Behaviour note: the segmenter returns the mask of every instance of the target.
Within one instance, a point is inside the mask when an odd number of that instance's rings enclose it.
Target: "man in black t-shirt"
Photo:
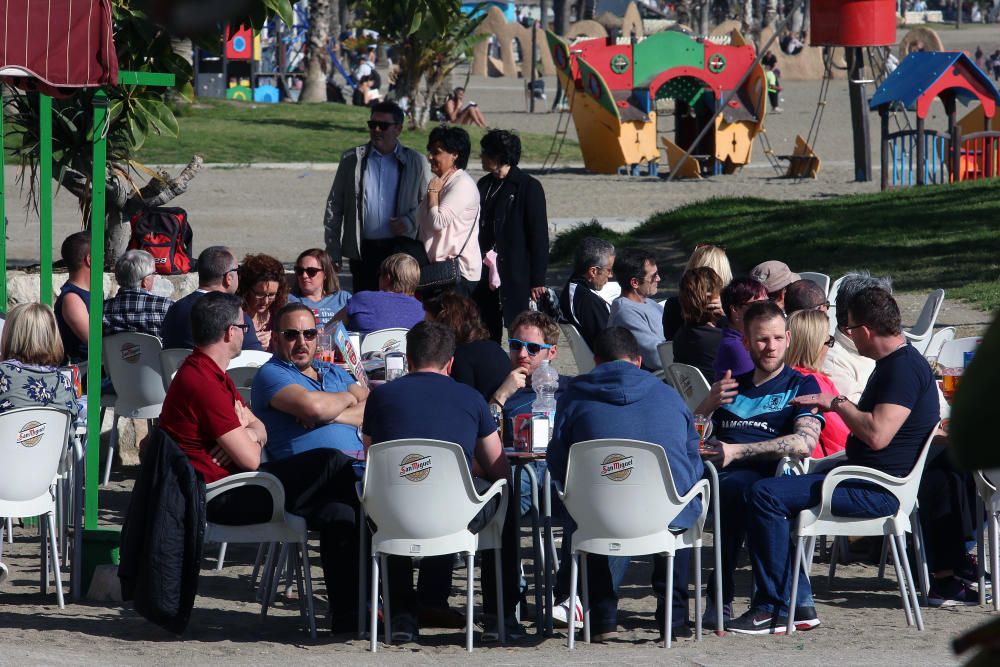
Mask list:
[[[458,443],[464,450],[470,469],[479,473],[473,478],[478,493],[484,493],[495,480],[511,478],[510,468],[487,403],[477,391],[452,379],[450,374],[455,348],[454,334],[444,325],[434,322],[420,322],[407,333],[407,358],[410,370],[408,375],[374,389],[367,400],[362,427],[362,437],[365,450],[378,443],[399,439],[422,438]],[[452,555],[422,558],[417,596],[412,587],[412,563],[409,557],[390,556],[388,565],[391,602],[393,640],[410,642],[418,632],[418,616],[425,626],[451,627],[447,600],[450,592]],[[510,502],[503,533],[502,559],[506,637],[515,640],[525,635],[514,615],[518,597],[517,552],[517,516]],[[482,567],[484,607],[488,612],[483,640],[496,640],[498,629],[495,617],[489,617],[489,611],[496,610],[494,558],[484,558]],[[469,524],[470,531],[478,532],[492,520],[500,503],[496,499],[487,504]]]
[[[939,414],[937,393],[928,363],[903,337],[898,306],[889,292],[879,288],[868,288],[855,295],[848,304],[848,324],[844,328],[861,354],[875,360],[877,365],[857,406],[842,396],[819,393],[795,397],[792,403],[839,414],[852,432],[847,441],[847,463],[867,466],[901,478],[911,471],[923,445],[937,425]],[[824,474],[771,478],[756,483],[750,491],[748,540],[756,587],[750,611],[727,625],[726,630],[748,634],[763,634],[786,631],[788,602],[792,583],[790,572],[793,555],[791,533],[799,512],[819,504]],[[897,499],[884,488],[866,482],[849,482],[839,485],[831,497],[834,515],[856,517],[892,516],[899,508]],[[799,574],[799,586],[810,591],[808,578]],[[796,618],[796,629],[808,629],[801,626]]]

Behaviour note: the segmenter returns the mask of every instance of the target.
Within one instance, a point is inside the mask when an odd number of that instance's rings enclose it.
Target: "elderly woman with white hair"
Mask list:
[[[160,337],[164,318],[172,302],[169,298],[157,295],[152,292],[156,271],[152,255],[142,250],[128,250],[120,257],[115,266],[115,276],[119,286],[119,292],[104,304],[104,335],[111,335],[122,332],[137,332]]]

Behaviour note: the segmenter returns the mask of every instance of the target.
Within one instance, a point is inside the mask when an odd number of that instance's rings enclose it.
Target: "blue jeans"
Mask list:
[[[520,515],[523,516],[528,513],[531,506],[531,500],[532,486],[531,479],[526,471],[521,471],[520,476]],[[543,491],[544,475],[547,469],[547,462],[544,460],[526,464],[526,467],[532,467],[537,479],[538,485],[537,491],[539,495],[539,507],[541,507],[541,495]],[[553,501],[557,501],[555,492],[552,492]]]
[[[751,607],[780,615],[786,614],[792,586],[791,571],[794,556],[792,531],[799,512],[819,504],[824,473],[764,479],[753,485],[749,495],[748,541],[756,588]],[[832,494],[832,509],[835,516],[866,518],[889,516],[898,510],[898,500],[887,491],[871,483],[857,481],[841,483]],[[797,606],[813,606],[803,602],[803,597],[811,598],[810,582],[800,569]]]

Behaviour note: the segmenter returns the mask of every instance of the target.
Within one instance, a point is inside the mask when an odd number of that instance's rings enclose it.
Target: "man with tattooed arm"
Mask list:
[[[749,519],[748,496],[753,485],[760,480],[774,476],[778,460],[785,456],[804,458],[813,451],[824,423],[823,418],[814,407],[796,406],[792,401],[796,396],[820,393],[819,386],[814,378],[803,375],[784,363],[789,337],[784,314],[772,301],[761,301],[751,305],[744,315],[744,342],[754,364],[754,370],[734,378],[729,371],[713,385],[710,395],[696,412],[712,415],[714,437],[706,443],[701,455],[719,468],[720,488],[718,508],[721,521],[723,615],[728,630],[734,593],[733,577],[739,550],[746,536]],[[809,589],[805,588],[797,603],[797,629],[807,629],[818,625]],[[717,614],[710,608],[705,615],[705,623],[714,626]]]

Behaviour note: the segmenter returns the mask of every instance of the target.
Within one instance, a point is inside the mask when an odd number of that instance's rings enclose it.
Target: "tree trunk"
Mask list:
[[[741,32],[746,36],[752,35],[754,26],[753,5],[753,0],[744,0],[741,16]]]
[[[567,14],[568,4],[566,0],[553,0],[554,21],[553,26],[554,32],[559,35],[565,35],[568,21],[567,20]]]
[[[701,0],[700,17],[698,29],[698,33],[701,35],[709,35],[709,26],[711,10],[711,0]]]
[[[299,99],[299,103],[308,103],[325,102],[327,98],[326,91],[326,83],[327,73],[331,65],[327,49],[329,38],[329,32],[331,9],[331,0],[309,0],[309,26],[306,38],[306,51],[304,60],[305,74],[303,86]]]

